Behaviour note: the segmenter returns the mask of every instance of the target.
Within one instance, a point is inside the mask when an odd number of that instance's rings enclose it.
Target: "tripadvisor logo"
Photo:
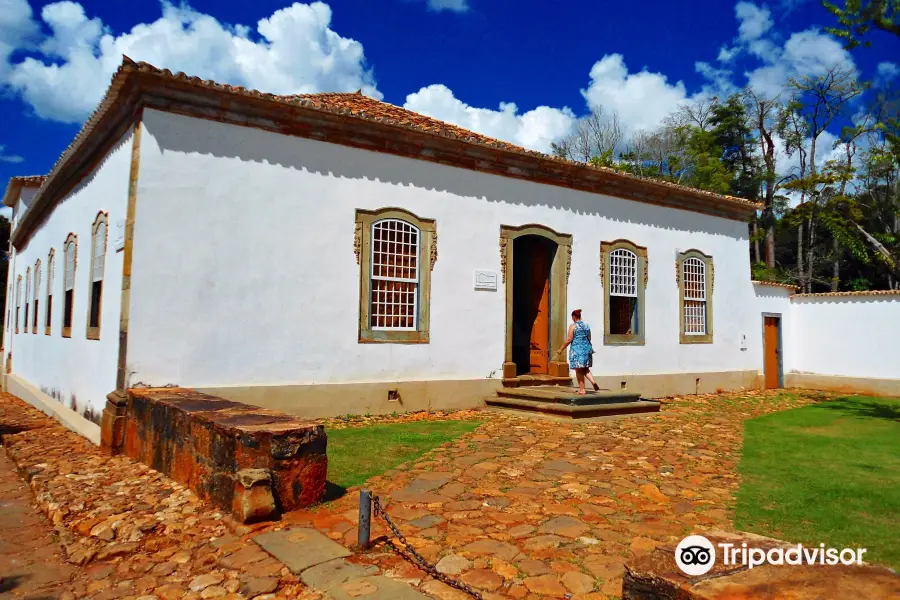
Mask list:
[[[722,565],[727,566],[745,566],[751,569],[765,564],[776,565],[842,565],[862,564],[862,557],[868,551],[864,548],[826,548],[824,544],[811,548],[801,545],[766,549],[750,547],[745,543],[738,545],[731,543],[717,543],[721,553]],[[683,539],[676,548],[674,557],[679,569],[687,575],[693,577],[705,574],[711,570],[716,560],[716,547],[704,536],[692,535]]]

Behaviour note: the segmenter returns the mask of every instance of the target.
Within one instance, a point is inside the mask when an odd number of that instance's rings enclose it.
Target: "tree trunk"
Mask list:
[[[796,261],[797,263],[797,270],[798,284],[801,289],[801,292],[807,292],[805,281],[804,258],[804,246],[803,241],[804,223],[802,219],[798,226],[797,255]]]
[[[832,249],[833,253],[833,271],[831,285],[831,291],[835,292],[839,291],[840,273],[840,250],[841,252],[840,244],[837,237],[833,237]]]
[[[766,236],[766,263],[769,268],[775,268],[775,229],[774,225],[770,223],[767,227]]]
[[[815,205],[813,209],[808,226],[808,238],[807,240],[808,256],[806,263],[808,274],[806,279],[808,288],[806,293],[811,293],[812,289],[814,276],[815,254],[816,223],[815,218]]]
[[[755,217],[752,226],[753,235],[754,241],[754,263],[757,264],[761,262],[760,248],[759,237],[759,232],[758,223]]]

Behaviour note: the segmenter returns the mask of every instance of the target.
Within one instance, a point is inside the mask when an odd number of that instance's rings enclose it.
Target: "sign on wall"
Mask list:
[[[491,271],[476,270],[474,273],[474,290],[497,291],[498,273]]]
[[[124,249],[125,241],[125,219],[117,219],[115,223],[115,227],[114,248],[116,252],[120,251]]]

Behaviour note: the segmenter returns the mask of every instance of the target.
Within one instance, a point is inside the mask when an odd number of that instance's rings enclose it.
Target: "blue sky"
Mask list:
[[[123,53],[173,70],[277,93],[364,90],[370,95],[516,143],[544,151],[590,109],[619,114],[629,133],[652,128],[680,103],[705,96],[727,94],[750,82],[757,88],[774,95],[790,75],[815,74],[831,64],[841,63],[864,79],[888,80],[900,76],[900,41],[884,34],[874,37],[874,47],[849,53],[819,29],[833,21],[817,0],[733,3],[722,0],[635,3],[480,0],[332,0],[326,3],[294,4],[281,0],[247,2],[199,0],[177,5],[145,0],[60,2],[0,0],[0,182],[13,175],[46,173],[101,96]]]

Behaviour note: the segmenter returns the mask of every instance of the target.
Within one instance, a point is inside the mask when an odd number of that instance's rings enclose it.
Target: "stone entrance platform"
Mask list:
[[[319,500],[324,492],[327,471],[326,436],[323,426],[275,411],[241,404],[183,388],[142,388],[129,390],[125,418],[123,451],[127,456],[140,461],[188,486],[200,496],[231,512],[238,521],[246,523],[274,518],[280,513],[311,505]]]
[[[751,534],[717,532],[704,535],[716,548],[715,566],[706,574],[696,577],[688,577],[677,566],[674,559],[674,545],[659,547],[649,554],[626,565],[621,597],[625,600],[773,600],[779,599],[806,600],[849,598],[878,600],[890,598],[900,598],[900,575],[888,569],[871,565],[761,565],[751,569],[742,565],[724,565],[718,543],[729,543],[740,549],[743,542],[749,547],[766,550],[780,548],[787,550],[798,545]]]
[[[578,419],[619,416],[635,414],[659,412],[660,402],[641,399],[640,394],[632,392],[606,390],[590,391],[583,395],[577,395],[577,388],[554,385],[502,388],[496,396],[485,399],[486,405],[493,408],[519,412],[525,412],[563,418]]]

